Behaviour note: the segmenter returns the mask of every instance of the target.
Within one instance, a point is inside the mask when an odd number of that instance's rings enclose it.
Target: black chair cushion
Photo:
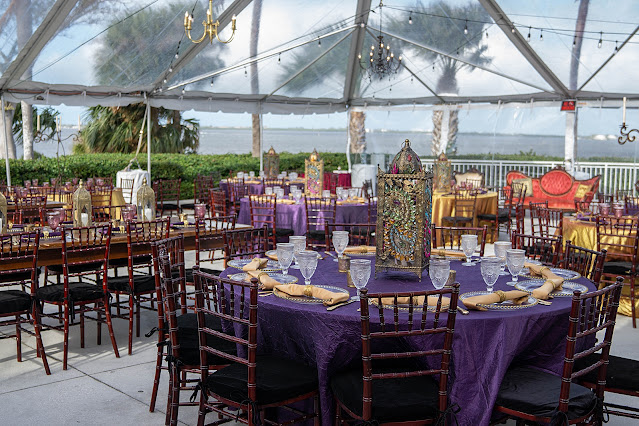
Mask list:
[[[223,271],[224,270],[219,270],[207,268],[200,267],[200,271],[209,274],[219,276]],[[186,282],[189,283],[193,283],[194,281],[193,275],[193,271],[190,267],[185,269],[185,274]],[[179,272],[174,271],[173,273],[175,278]]]
[[[323,230],[310,230],[307,232],[307,236],[314,240],[324,240],[325,238],[325,231]]]
[[[158,204],[157,209],[160,210],[178,210],[178,205],[174,203],[164,203],[162,204]]]
[[[614,261],[607,261],[604,263],[603,272],[606,274],[622,275],[623,276],[631,274],[632,266],[632,262]]]
[[[438,418],[438,383],[430,377],[422,376],[398,379],[387,379],[373,380],[372,401],[372,419],[379,422],[404,421]],[[362,417],[363,379],[362,368],[354,368],[337,374],[331,378],[331,387],[334,395],[340,402],[356,415]],[[373,370],[375,373],[390,372],[393,368],[386,367]]]
[[[0,273],[0,282],[5,283],[17,283],[25,281],[29,281],[30,283],[31,277],[31,270],[27,270],[19,272],[13,271],[9,271]],[[36,277],[38,277],[40,270],[36,268]]]
[[[23,311],[29,311],[31,307],[31,300],[30,295],[20,290],[5,290],[0,292],[0,314],[6,314]]]
[[[200,365],[199,350],[199,343],[197,317],[195,313],[189,313],[177,316],[178,330],[178,341],[180,345],[179,354],[180,361],[187,365]],[[211,335],[207,335],[207,345],[227,353],[237,355],[237,348],[235,343]],[[218,317],[206,315],[205,319],[207,327],[217,331],[222,331],[222,324]],[[227,359],[208,353],[207,360],[209,365],[223,365],[231,363]]]
[[[182,204],[181,207],[183,209],[193,210],[194,208],[195,203],[184,203],[186,204]]]
[[[483,213],[485,214],[478,214],[477,217],[479,220],[490,221],[495,221],[497,218],[500,223],[508,220],[509,214],[509,213],[508,209],[500,208],[497,214]]]
[[[257,356],[257,375],[256,380],[258,404],[269,404],[279,402],[314,391],[318,386],[317,369],[292,361],[270,356]],[[216,371],[208,376],[206,383],[207,390],[212,393],[239,403],[248,399],[248,367],[241,364],[233,364],[223,369]]]
[[[84,283],[69,283],[69,295],[71,300],[76,302],[102,299],[105,296],[101,285],[99,286],[94,284]],[[41,300],[53,302],[64,302],[64,284],[55,284],[38,288],[36,292],[36,297]]]
[[[457,223],[455,222],[472,222],[474,218],[470,217],[454,216],[448,216],[441,219],[444,221]]]
[[[151,255],[142,255],[134,257],[133,261],[133,265],[145,265],[150,263],[152,259]],[[116,259],[109,259],[109,267],[128,267],[128,258],[118,258]]]
[[[134,275],[134,285],[135,293],[147,293],[155,290],[155,278],[153,275]],[[110,291],[127,292],[132,292],[129,282],[129,276],[128,275],[117,277],[109,277],[107,285]]]
[[[283,237],[281,238],[288,237],[294,235],[294,231],[293,229],[281,228],[276,228],[276,237]],[[272,233],[272,229],[270,232]]]
[[[561,382],[561,377],[526,367],[516,367],[508,370],[501,384],[495,405],[541,417],[552,417],[558,407]],[[569,405],[567,415],[570,420],[586,415],[594,408],[597,398],[591,390],[572,382],[570,386]]]
[[[620,390],[635,392],[639,392],[639,375],[635,373],[639,371],[639,361],[611,355],[609,355],[609,363],[606,372],[606,388],[612,388]],[[575,361],[575,369],[580,370],[597,362],[600,357],[600,353],[594,353]],[[580,381],[587,382],[593,384],[597,384],[597,369],[595,369],[579,378]]]
[[[69,274],[76,274],[91,271],[98,270],[102,270],[102,261],[96,262],[91,262],[84,264],[79,264],[69,265]],[[63,274],[63,265],[51,265],[47,267],[49,271],[55,274]]]

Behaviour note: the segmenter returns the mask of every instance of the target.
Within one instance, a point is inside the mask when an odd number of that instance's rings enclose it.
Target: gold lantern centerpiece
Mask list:
[[[155,219],[156,210],[156,206],[155,193],[152,188],[148,186],[146,178],[144,178],[142,184],[138,190],[136,203],[137,209],[137,213],[138,221],[150,221]]]
[[[451,161],[447,157],[445,153],[441,153],[438,158],[434,161],[433,174],[433,187],[434,191],[451,192],[452,168]]]
[[[310,196],[320,196],[323,189],[324,177],[324,161],[320,158],[316,149],[314,149],[309,158],[305,160],[305,195]]]
[[[84,186],[84,182],[80,179],[79,186],[73,194],[72,199],[72,204],[73,226],[76,227],[86,227],[92,225],[92,210],[91,195],[88,190]]]
[[[7,200],[5,196],[5,195],[0,192],[0,227],[1,231],[0,231],[2,234],[6,234],[7,230],[7,225],[8,221],[7,214]]]
[[[272,146],[271,146],[264,159],[264,174],[265,178],[270,179],[275,179],[278,177],[279,173],[280,156],[276,152]]]
[[[411,149],[409,140],[405,140],[403,147],[390,164],[388,171],[384,173],[378,166],[377,183],[378,204],[375,275],[380,271],[391,270],[413,272],[421,279],[423,271],[427,267],[430,254],[430,226],[432,218],[432,194],[433,174],[425,171],[417,154]]]

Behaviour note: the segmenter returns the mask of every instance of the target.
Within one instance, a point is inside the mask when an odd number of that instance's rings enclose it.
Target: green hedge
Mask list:
[[[12,184],[21,184],[25,180],[35,179],[45,181],[60,176],[64,182],[76,177],[84,179],[88,177],[105,177],[112,176],[115,181],[116,172],[125,168],[131,158],[131,154],[83,154],[54,158],[41,158],[34,160],[10,160]],[[221,177],[226,177],[238,171],[259,171],[259,158],[254,158],[249,154],[200,155],[192,154],[152,154],[151,159],[152,179],[182,179],[182,189],[181,198],[186,199],[193,198],[193,180],[199,174],[219,173]],[[296,154],[280,153],[280,170],[304,172],[304,161],[311,153],[302,153]],[[336,153],[320,153],[320,157],[324,159],[326,171],[340,168],[347,169],[347,161],[344,154]],[[146,156],[139,157],[142,168],[146,168]]]

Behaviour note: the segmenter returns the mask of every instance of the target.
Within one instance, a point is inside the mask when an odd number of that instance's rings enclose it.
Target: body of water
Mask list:
[[[490,153],[499,154],[515,154],[532,150],[537,154],[564,157],[564,136],[499,135],[461,134],[457,138],[457,154],[468,154]],[[346,152],[347,131],[331,130],[292,130],[265,129],[263,136],[265,152],[272,146],[279,152],[308,152],[315,148],[321,152]],[[200,147],[198,153],[202,154],[251,153],[252,138],[250,129],[221,129],[203,128],[201,132]],[[366,133],[367,153],[384,154],[395,154],[401,147],[403,140],[409,139],[414,150],[420,155],[430,155],[431,134],[424,132],[397,132],[371,131]],[[578,138],[578,158],[585,159],[592,157],[614,157],[625,158],[633,162],[639,154],[637,147],[639,142],[619,145],[616,138],[600,136],[596,138]],[[73,130],[65,128],[62,133],[64,141],[59,145],[54,141],[46,141],[35,144],[35,150],[49,157],[55,157],[58,151],[60,155],[72,153],[73,141],[71,137]]]

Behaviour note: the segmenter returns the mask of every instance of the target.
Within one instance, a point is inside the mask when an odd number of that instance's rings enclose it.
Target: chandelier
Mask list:
[[[229,39],[225,41],[221,40],[218,33],[219,20],[213,21],[213,9],[212,0],[209,0],[209,7],[206,13],[206,21],[203,20],[204,32],[201,38],[194,40],[191,36],[193,17],[189,12],[185,12],[184,23],[185,33],[192,42],[197,43],[201,43],[208,35],[211,45],[214,38],[217,38],[220,43],[230,43],[234,37],[236,29],[236,16],[233,14],[231,25],[232,23],[232,33]]]
[[[392,75],[397,73],[401,65],[402,55],[397,56],[391,51],[390,44],[384,43],[384,39],[382,33],[382,14],[383,2],[380,0],[379,6],[380,16],[380,23],[379,34],[377,37],[377,44],[373,44],[369,53],[369,59],[367,63],[362,61],[362,55],[358,54],[359,63],[362,70],[366,71],[369,81],[376,77],[380,80],[388,76],[390,78]]]
[[[639,129],[629,129],[626,125],[626,97],[623,97],[623,104],[622,108],[623,110],[622,115],[623,115],[621,128],[620,131],[620,135],[622,135],[618,138],[618,142],[621,146],[627,142],[635,142],[636,136],[631,133],[639,133]]]

